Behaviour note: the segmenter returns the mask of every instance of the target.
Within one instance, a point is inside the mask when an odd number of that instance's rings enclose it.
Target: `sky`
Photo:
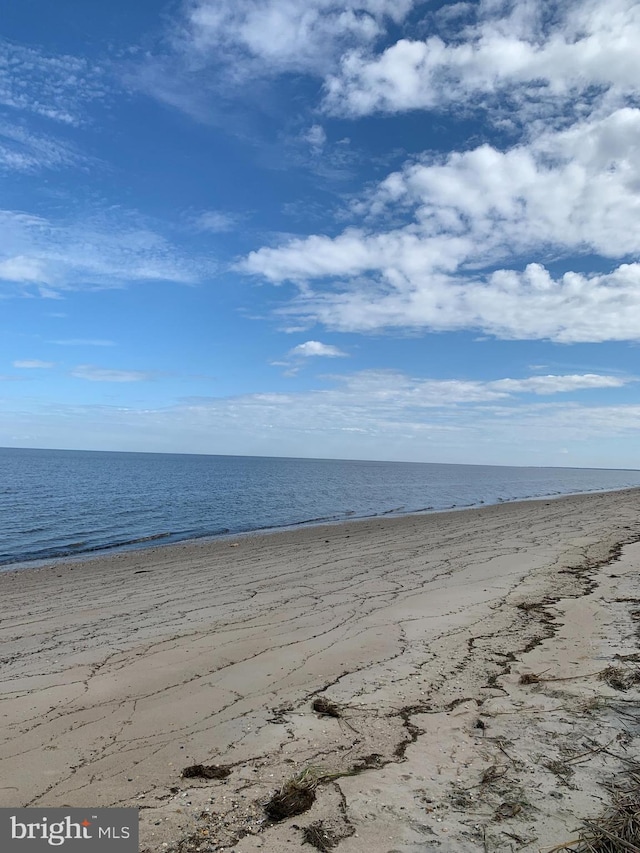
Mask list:
[[[112,0],[22,0],[4,7],[0,29],[0,446],[393,460],[455,463],[640,468],[640,368],[640,4],[627,0],[478,0],[471,2],[400,0]]]

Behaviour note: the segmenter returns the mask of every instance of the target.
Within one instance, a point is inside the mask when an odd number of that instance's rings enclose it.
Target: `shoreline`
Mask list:
[[[626,756],[640,754],[634,729],[622,725],[623,701],[638,701],[637,686],[620,691],[592,675],[639,651],[633,604],[639,598],[640,492],[635,488],[394,517],[385,516],[207,541],[200,540],[0,573],[3,614],[0,629],[4,659],[1,678],[0,805],[138,805],[141,809],[141,851],[308,850],[310,827],[339,843],[340,853],[438,851],[535,850],[561,842],[607,798],[602,784],[622,766],[595,745],[587,762],[579,758],[586,737],[601,745],[624,732]],[[315,766],[324,768],[312,809],[272,825],[261,805],[288,779]],[[197,764],[229,766],[227,779],[181,778],[183,768]],[[311,703],[320,696],[340,710],[337,717],[314,713]]]
[[[511,504],[558,500],[570,497],[640,491],[640,486],[626,486],[614,489],[602,489],[511,498],[488,502],[482,500],[477,503],[461,505],[454,504],[441,508],[428,507],[404,512],[393,509],[368,515],[346,514],[338,518],[311,519],[274,526],[244,530],[173,539],[167,542],[158,541],[178,534],[164,533],[148,535],[127,543],[101,546],[86,551],[34,559],[0,563],[0,575],[4,572],[38,569],[53,565],[88,563],[122,554],[135,553],[199,543],[207,544],[239,538],[276,535],[308,528],[331,527],[363,521],[374,521],[378,519],[401,519],[409,517],[462,512]]]

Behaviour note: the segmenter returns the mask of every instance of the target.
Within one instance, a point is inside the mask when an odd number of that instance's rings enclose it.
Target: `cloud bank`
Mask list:
[[[561,131],[548,130],[533,141],[522,143],[503,151],[486,143],[468,151],[426,156],[389,175],[356,203],[353,209],[362,222],[334,237],[316,235],[250,253],[240,268],[277,284],[289,280],[301,285],[301,295],[287,308],[287,314],[342,330],[366,331],[403,326],[437,331],[473,329],[504,338],[547,339],[564,342],[640,339],[640,265],[633,260],[640,250],[640,109],[623,107],[602,118],[585,120]],[[597,256],[613,268],[606,272],[571,272],[553,277],[538,259],[554,259]],[[392,229],[384,226],[400,216],[406,223]]]
[[[498,99],[506,96],[512,106],[524,107],[526,114],[557,114],[558,103],[568,110],[570,102],[582,101],[578,109],[600,102],[605,91],[609,100],[635,96],[640,75],[640,57],[637,46],[640,35],[640,10],[635,0],[610,0],[606,5],[596,0],[537,3],[512,3],[483,0],[478,4],[475,22],[452,34],[448,41],[435,34],[424,40],[401,39],[374,57],[361,48],[352,49],[342,58],[340,70],[326,81],[325,109],[341,115],[362,116],[377,112],[394,113],[419,109],[444,109],[452,105],[495,106]]]

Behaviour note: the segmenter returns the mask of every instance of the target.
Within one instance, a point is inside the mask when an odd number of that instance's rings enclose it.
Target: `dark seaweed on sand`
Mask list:
[[[308,767],[292,778],[286,781],[278,791],[265,803],[264,808],[267,815],[272,821],[279,821],[292,816],[300,814],[311,808],[316,798],[316,790],[319,784],[334,780],[345,775],[354,775],[350,772],[342,773],[328,771],[320,767]]]
[[[317,697],[312,704],[312,708],[315,712],[324,716],[327,716],[340,719],[342,714],[338,706],[325,697]]]
[[[231,772],[231,768],[226,765],[210,765],[196,764],[184,768],[182,772],[182,778],[222,779],[227,778]]]

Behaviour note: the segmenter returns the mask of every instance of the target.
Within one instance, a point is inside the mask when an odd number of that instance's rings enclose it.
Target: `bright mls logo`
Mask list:
[[[37,808],[19,809],[1,808],[0,813],[0,850],[4,853],[40,853],[57,849],[70,853],[138,853],[138,810],[133,808],[66,809],[56,808]]]

